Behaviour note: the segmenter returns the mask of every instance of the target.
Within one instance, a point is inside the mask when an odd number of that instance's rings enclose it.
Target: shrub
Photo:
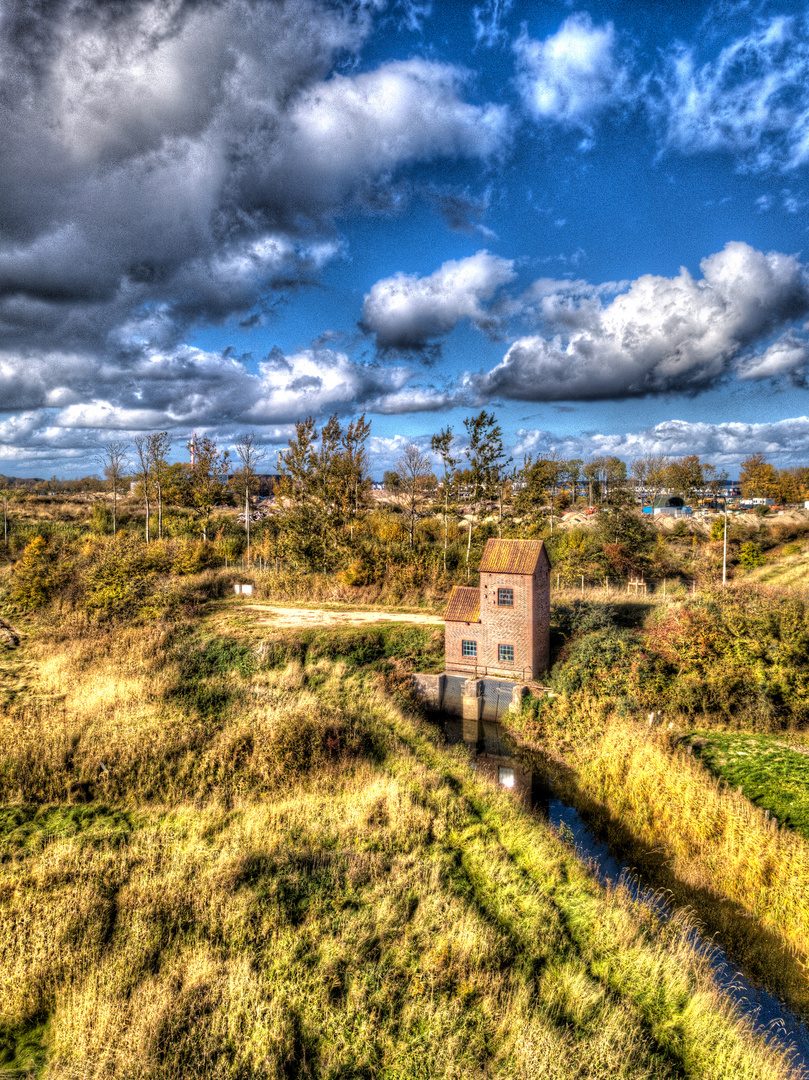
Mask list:
[[[551,681],[553,688],[568,694],[587,688],[596,681],[602,690],[622,692],[625,686],[624,674],[633,648],[634,636],[630,630],[605,628],[587,634],[575,640],[568,650],[567,654],[553,670]]]
[[[90,526],[93,531],[102,535],[108,535],[112,534],[113,528],[113,517],[111,509],[101,502],[95,502],[93,507],[90,519]]]
[[[171,568],[173,573],[181,575],[198,573],[204,569],[215,565],[217,561],[215,546],[209,541],[184,542],[175,555]]]
[[[765,557],[758,543],[754,541],[747,541],[740,546],[738,557],[739,563],[746,568],[751,569],[763,565],[765,561]]]
[[[725,517],[723,516],[715,519],[712,524],[710,532],[710,541],[721,541],[724,539],[725,531]]]
[[[27,611],[34,611],[46,605],[53,597],[69,576],[73,565],[61,557],[63,551],[50,544],[41,536],[35,536],[26,546],[22,557],[15,566],[11,593],[12,599]]]
[[[135,539],[124,537],[106,547],[97,563],[87,572],[85,582],[85,608],[88,614],[100,615],[108,618],[137,615],[156,587],[156,574],[149,549]]]

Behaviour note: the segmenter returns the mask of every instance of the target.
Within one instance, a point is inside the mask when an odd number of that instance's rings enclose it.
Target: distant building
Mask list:
[[[467,673],[471,676],[487,675],[532,681],[548,668],[549,660],[550,588],[549,560],[543,542],[489,539],[479,566],[480,588],[456,586],[450,596],[445,617],[445,646],[447,673]]]
[[[643,513],[654,515],[663,515],[675,517],[682,517],[691,516],[692,512],[691,507],[685,505],[684,501],[681,497],[673,495],[661,495],[653,501],[652,505],[643,507]]]

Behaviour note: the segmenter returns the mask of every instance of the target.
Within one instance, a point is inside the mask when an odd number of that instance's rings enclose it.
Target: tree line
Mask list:
[[[259,523],[252,523],[252,503],[262,477],[258,470],[271,453],[253,432],[244,435],[228,450],[209,436],[194,436],[187,444],[190,462],[170,463],[171,438],[166,430],[140,435],[130,445],[119,439],[103,445],[97,461],[112,499],[112,534],[117,535],[120,494],[134,481],[136,494],[145,501],[145,542],[163,538],[165,507],[183,508],[193,519],[204,542],[212,536],[214,507],[236,501],[244,515],[247,561],[253,558],[254,535],[264,562],[289,563],[325,572],[368,560],[368,544],[391,551],[398,545],[412,553],[426,538],[447,573],[450,549],[469,574],[474,541],[486,518],[499,535],[505,526],[523,536],[541,530],[552,537],[559,513],[572,505],[627,508],[651,501],[664,492],[690,499],[721,496],[726,491],[727,473],[692,454],[677,458],[649,454],[627,462],[613,455],[569,459],[552,452],[513,461],[504,448],[502,430],[493,412],[482,411],[465,419],[461,429],[444,426],[426,445],[406,444],[394,468],[383,475],[386,498],[382,503],[372,500],[369,449],[371,425],[364,415],[345,425],[336,414],[319,426],[312,416],[297,423],[287,447],[279,453],[274,513]],[[767,497],[795,503],[809,497],[809,467],[778,469],[756,453],[743,461],[739,477],[742,497]]]

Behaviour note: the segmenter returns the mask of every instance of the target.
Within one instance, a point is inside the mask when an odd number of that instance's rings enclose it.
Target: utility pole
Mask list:
[[[723,589],[726,585],[727,548],[728,515],[727,500],[727,496],[723,497],[724,507],[724,533],[723,556],[723,578],[722,576]]]

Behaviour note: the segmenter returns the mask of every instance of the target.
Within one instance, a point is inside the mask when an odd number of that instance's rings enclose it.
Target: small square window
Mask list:
[[[498,658],[499,662],[514,663],[514,646],[509,644],[498,644]]]
[[[508,606],[513,607],[514,603],[514,593],[512,588],[498,588],[498,606]]]
[[[464,657],[477,658],[477,642],[473,640],[462,640],[462,656]]]

